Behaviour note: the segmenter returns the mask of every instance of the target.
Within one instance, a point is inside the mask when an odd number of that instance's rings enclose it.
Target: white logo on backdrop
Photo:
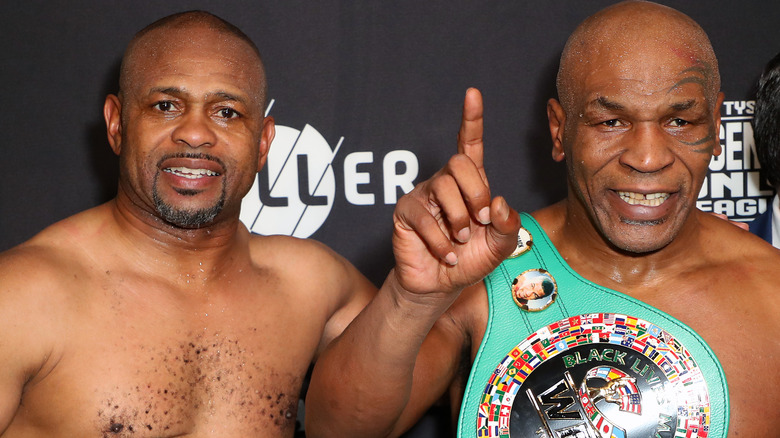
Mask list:
[[[755,101],[725,101],[723,105],[719,137],[721,142],[722,154],[712,159],[709,166],[709,173],[700,191],[697,205],[700,209],[724,214],[735,220],[750,220],[767,209],[768,202],[773,192],[765,182],[761,181],[752,125],[752,120],[755,107]]]
[[[332,165],[345,137],[340,138],[335,148],[331,148],[327,141],[315,128],[306,124],[302,130],[276,124],[276,135],[270,150],[264,171],[258,174],[252,187],[243,200],[240,219],[253,233],[265,235],[287,235],[306,239],[319,229],[327,219],[333,207],[336,191],[336,179]],[[418,162],[414,153],[404,150],[396,150],[386,153],[381,168],[385,204],[396,204],[398,187],[405,193],[411,191],[418,173]],[[354,205],[376,205],[375,193],[366,192],[366,188],[378,171],[358,170],[358,166],[373,168],[374,153],[369,151],[359,151],[348,154],[343,160],[344,174],[344,195],[347,202]],[[274,103],[273,99],[269,104],[266,116]]]

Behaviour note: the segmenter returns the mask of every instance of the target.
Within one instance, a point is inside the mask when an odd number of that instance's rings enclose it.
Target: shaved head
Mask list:
[[[188,34],[202,30],[214,31],[221,35],[225,44],[235,50],[247,50],[251,52],[257,61],[256,65],[246,66],[244,68],[256,68],[259,72],[259,77],[261,81],[259,85],[260,93],[258,97],[260,106],[264,108],[267,94],[267,85],[265,73],[260,53],[257,47],[251,39],[237,27],[217,16],[205,11],[187,11],[165,17],[149,25],[137,33],[129,43],[123,57],[120,71],[119,86],[119,92],[120,96],[131,88],[135,81],[135,75],[141,67],[139,61],[148,58],[154,58],[175,50],[178,44],[197,44],[197,40],[193,38],[188,38]]]
[[[627,1],[604,9],[588,18],[579,25],[568,39],[561,57],[557,80],[559,100],[566,111],[570,111],[578,92],[579,84],[587,74],[605,63],[613,64],[621,59],[637,52],[652,54],[659,56],[674,56],[687,62],[692,70],[699,72],[706,82],[705,86],[708,103],[714,106],[720,86],[720,79],[716,57],[708,37],[702,28],[688,16],[671,8],[654,3],[639,1]]]

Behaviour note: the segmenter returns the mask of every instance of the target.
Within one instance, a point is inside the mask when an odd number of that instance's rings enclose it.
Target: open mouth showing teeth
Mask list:
[[[173,174],[180,177],[191,179],[195,179],[203,177],[213,176],[217,176],[220,174],[211,170],[203,169],[194,169],[183,167],[172,167],[163,169],[163,171]]]
[[[630,192],[619,191],[618,193],[621,199],[630,205],[638,205],[655,207],[660,205],[668,199],[670,195],[669,193],[655,193],[645,194]]]

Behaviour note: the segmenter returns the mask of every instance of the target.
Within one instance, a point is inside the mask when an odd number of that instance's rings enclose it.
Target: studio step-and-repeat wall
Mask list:
[[[119,64],[124,47],[135,32],[160,17],[185,10],[206,9],[237,25],[257,43],[266,63],[270,90],[269,114],[274,115],[278,130],[267,165],[243,204],[242,220],[254,233],[304,236],[322,241],[346,257],[378,285],[392,266],[391,238],[393,207],[400,196],[441,167],[455,150],[463,96],[468,86],[482,89],[485,105],[486,166],[493,193],[502,195],[518,210],[531,211],[561,199],[566,193],[564,165],[552,162],[545,108],[547,99],[553,96],[559,54],[571,30],[588,15],[614,2],[597,0],[449,1],[184,1],[149,2],[86,0],[73,2],[6,2],[0,5],[0,237],[0,251],[21,243],[49,224],[110,199],[116,191],[117,161],[108,147],[102,115],[104,95],[116,92]],[[780,3],[754,0],[662,1],[688,14],[708,32],[719,60],[726,101],[721,109],[723,120],[720,133],[724,153],[713,161],[698,204],[701,209],[724,213],[736,220],[748,220],[766,209],[772,189],[762,181],[752,136],[754,86],[765,63],[780,50]],[[422,426],[408,436],[436,436],[433,426]]]

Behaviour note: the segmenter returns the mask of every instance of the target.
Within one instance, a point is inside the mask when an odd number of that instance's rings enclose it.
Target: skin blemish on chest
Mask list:
[[[240,435],[248,433],[258,436],[276,436],[290,433],[294,430],[302,378],[286,371],[269,356],[264,361],[256,359],[267,356],[256,347],[252,349],[246,348],[237,340],[227,336],[205,335],[201,333],[175,346],[139,349],[139,363],[131,370],[126,370],[121,378],[126,381],[101,391],[105,395],[97,412],[97,426],[104,437],[170,437],[190,434],[200,428],[221,429]]]

